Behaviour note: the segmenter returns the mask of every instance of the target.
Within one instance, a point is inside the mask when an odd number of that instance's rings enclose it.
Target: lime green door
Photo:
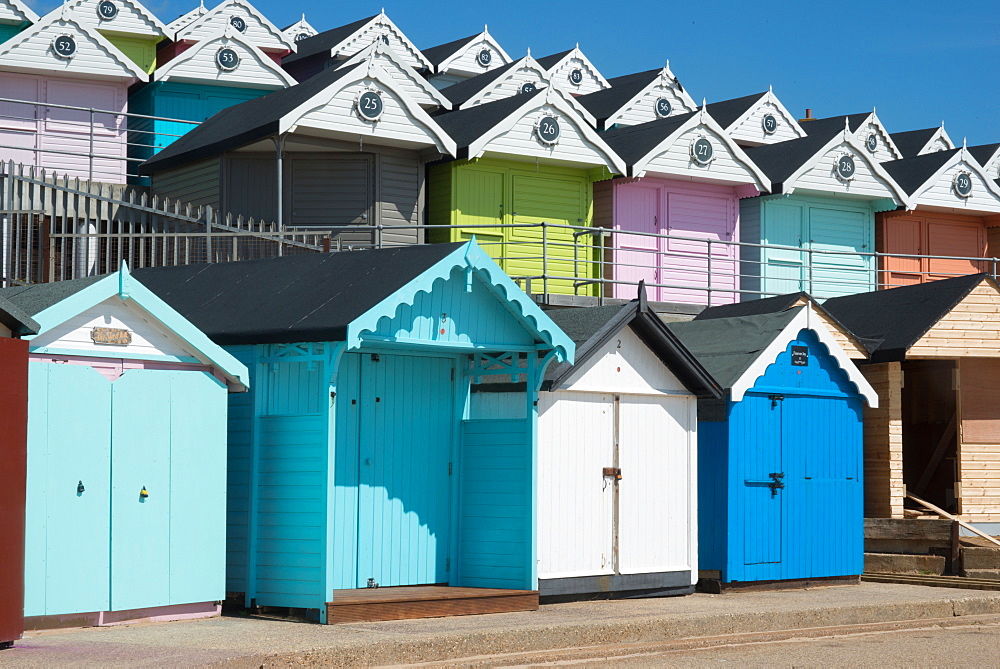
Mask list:
[[[505,173],[500,171],[477,169],[464,169],[459,172],[458,183],[459,193],[458,202],[459,218],[464,226],[498,226],[504,223],[504,187]],[[459,231],[459,241],[466,241],[475,236],[479,245],[506,270],[505,258],[504,229],[500,227],[471,227]]]

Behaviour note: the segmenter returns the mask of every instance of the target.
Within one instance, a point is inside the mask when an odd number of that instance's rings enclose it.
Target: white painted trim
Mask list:
[[[263,68],[272,72],[285,83],[287,88],[298,84],[297,80],[280,67],[274,60],[255,45],[243,39],[241,34],[233,28],[227,26],[224,34],[213,38],[203,40],[186,50],[182,54],[156,70],[154,76],[155,81],[170,81],[171,71],[196,58],[204,51],[214,49],[216,44],[223,40],[230,40],[239,44],[253,53]],[[216,81],[204,81],[202,82],[218,86],[221,82]]]
[[[504,65],[510,64],[513,60],[486,29],[481,33],[473,37],[467,42],[444,60],[437,67],[434,73],[441,74],[446,73],[452,62],[463,55],[470,45],[476,42],[483,41],[487,41],[497,54],[501,56]],[[490,70],[484,70],[485,73]]]
[[[301,19],[282,31],[285,36],[294,43],[297,35],[305,32],[310,34],[310,36],[314,36],[319,33],[313,26],[306,21],[304,13]]]
[[[811,158],[802,165],[784,181],[784,194],[791,194],[795,189],[795,183],[801,176],[817,166],[830,150],[839,144],[846,143],[853,149],[856,154],[855,158],[863,160],[877,177],[885,181],[895,195],[892,199],[898,204],[910,209],[915,208],[911,197],[896,183],[880,163],[872,160],[871,155],[858,139],[854,133],[846,129],[831,138],[825,145],[815,152]]]
[[[137,0],[115,0],[132,6],[158,31],[160,37],[168,37],[168,28],[161,20]],[[76,11],[81,11],[76,8],[88,0],[76,0],[67,5],[67,8]],[[113,32],[114,29],[109,23],[108,30]],[[100,24],[95,24],[94,28],[101,29]]]
[[[346,68],[369,59],[373,55],[385,55],[402,70],[413,83],[437,101],[438,105],[446,109],[451,109],[452,103],[440,90],[436,88],[425,78],[400,58],[392,48],[381,40],[376,40],[372,44],[342,63],[337,65],[337,69]]]
[[[662,85],[676,88],[677,95],[681,98],[685,106],[685,111],[690,112],[697,110],[699,106],[671,71],[668,64],[660,72],[658,76],[655,77],[632,98],[618,109],[605,120],[605,128],[609,128],[618,122],[625,113],[639,104],[648,93],[655,88]]]
[[[859,126],[859,131],[869,124],[875,124],[878,128],[881,135],[886,144],[895,156],[899,159],[905,158],[893,141],[890,134],[884,125],[878,117],[874,109],[866,120]],[[858,138],[859,144],[864,145],[864,139]]]
[[[685,133],[696,127],[702,126],[713,132],[726,146],[732,153],[736,159],[755,179],[754,184],[761,192],[770,192],[772,186],[771,182],[764,172],[755,164],[745,152],[704,108],[683,124],[678,129],[649,152],[632,166],[632,174],[637,177],[642,177],[645,173],[646,165],[668,149]]]
[[[687,445],[689,468],[687,485],[690,502],[689,506],[688,529],[689,534],[688,541],[688,561],[691,571],[691,585],[696,585],[699,578],[698,573],[698,543],[699,525],[698,520],[699,512],[698,479],[698,440],[697,399],[692,397],[688,403],[688,413],[687,420],[690,427],[687,431],[688,440]]]
[[[200,5],[183,14],[166,25],[168,35],[175,35],[177,32],[206,14],[208,11],[204,5],[204,0],[200,0]]]
[[[566,62],[575,57],[581,59],[592,71],[601,83],[604,89],[611,88],[610,84],[606,79],[580,49],[578,45],[546,71],[550,74],[557,70]]]
[[[335,82],[336,86],[325,89],[279,119],[279,134],[291,131],[296,127],[303,116],[328,102],[341,91],[365,79],[374,79],[381,86],[396,95],[410,114],[427,128],[435,138],[435,146],[439,152],[455,157],[457,153],[456,142],[404,91],[399,88],[385,69],[371,61],[366,68],[359,66],[352,77],[345,77]],[[357,135],[356,131],[350,134]]]
[[[264,26],[270,32],[291,51],[296,51],[295,42],[291,40],[264,15],[246,0],[225,0],[225,1],[185,26],[179,29],[174,37],[175,41],[180,41],[186,38],[184,34],[195,29],[201,24],[209,21],[213,18],[226,12],[230,7],[238,5],[244,8],[249,13],[259,19]]]
[[[529,54],[511,65],[506,73],[484,85],[477,93],[459,106],[459,109],[466,109],[484,103],[484,98],[487,93],[508,77],[514,72],[520,69],[530,69],[536,72],[541,80],[545,82],[546,86],[551,85],[550,78],[547,71]]]
[[[757,357],[749,367],[731,387],[731,399],[735,402],[741,401],[745,393],[754,386],[758,378],[764,375],[768,366],[774,363],[777,358],[787,347],[789,342],[795,339],[801,330],[806,329],[813,331],[821,343],[827,346],[830,353],[855,386],[871,408],[878,408],[878,395],[843,349],[836,341],[811,304],[806,304],[801,310],[786,326],[782,331]]]
[[[921,197],[928,191],[936,186],[945,172],[958,164],[964,163],[970,170],[983,179],[989,193],[993,195],[998,205],[1000,205],[1000,185],[986,174],[985,170],[964,146],[952,156],[929,178],[915,191],[912,198],[915,205],[926,204],[930,206],[936,206],[937,202],[921,202]],[[961,199],[961,210],[971,212],[979,211],[973,206],[969,206],[972,198]],[[995,213],[995,210],[988,210],[989,214]]]
[[[355,39],[357,35],[363,32],[374,23],[383,22],[388,25],[405,44],[411,49],[416,57],[423,62],[424,66],[430,71],[433,71],[433,66],[416,46],[392,21],[383,10],[380,14],[374,17],[367,23],[362,26],[356,31],[348,36],[329,50],[329,56],[332,58],[342,54],[338,53],[342,45]]]
[[[808,135],[797,120],[773,93],[771,89],[768,92],[764,94],[754,103],[738,118],[725,129],[727,133],[732,131],[752,117],[756,110],[769,102],[774,105],[782,116],[784,121],[793,129],[798,138],[802,138]]]
[[[29,6],[20,0],[6,0],[9,6],[24,17],[25,20],[33,24],[39,22],[39,15],[32,10]]]
[[[949,150],[957,148],[956,146],[947,133],[942,124],[920,149],[916,155],[922,155],[932,152],[927,151],[928,146],[929,146],[939,139],[944,141]]]
[[[565,93],[556,87],[549,86],[539,94],[527,100],[523,105],[477,139],[468,147],[469,159],[482,156],[489,148],[489,144],[492,140],[513,128],[523,117],[544,106],[552,106],[564,115],[567,120],[572,123],[597,152],[604,157],[605,165],[615,173],[623,175],[627,174],[627,167],[624,162],[611,148],[586,120],[577,113],[573,105],[569,102]]]

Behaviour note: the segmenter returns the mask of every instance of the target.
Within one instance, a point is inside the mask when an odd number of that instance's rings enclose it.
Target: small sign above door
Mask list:
[[[128,329],[118,328],[94,327],[91,332],[91,339],[96,344],[101,344],[125,346],[129,345],[132,341],[131,333]]]
[[[809,350],[807,346],[794,346],[793,344],[791,352],[791,362],[792,366],[808,366],[809,354]]]

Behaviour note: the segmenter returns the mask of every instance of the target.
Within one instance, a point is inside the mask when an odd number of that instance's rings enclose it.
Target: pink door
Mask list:
[[[45,128],[41,138],[42,158],[42,166],[51,171],[85,179],[93,174],[93,180],[124,184],[126,170],[125,117],[119,113],[105,113],[48,107],[45,114]],[[124,111],[126,87],[124,83],[117,83],[80,80],[50,80],[46,83],[47,103],[120,112]]]
[[[670,236],[666,239],[661,276],[661,283],[677,286],[691,286],[691,288],[663,288],[660,300],[680,303],[718,305],[736,302],[736,294],[732,292],[738,284],[737,246],[711,242],[734,241],[736,224],[736,199],[731,189],[725,188],[716,193],[706,192],[677,192],[671,189],[666,194],[663,216],[666,221],[664,232]]]
[[[630,299],[636,297],[636,283],[643,279],[648,284],[659,284],[661,239],[653,235],[659,234],[659,188],[638,183],[616,185],[615,228],[614,279],[626,283],[614,283],[614,294],[615,298]],[[659,300],[659,288],[649,286],[646,296],[651,300]]]
[[[0,102],[0,149],[0,159],[4,162],[12,161],[30,166],[37,164],[38,132],[39,109],[37,105],[12,102]],[[23,100],[33,102],[38,100],[40,80],[37,76],[15,75],[5,73],[0,76],[0,98],[11,100]]]

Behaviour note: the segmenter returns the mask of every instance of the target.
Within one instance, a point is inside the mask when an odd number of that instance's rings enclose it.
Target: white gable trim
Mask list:
[[[204,5],[204,0],[200,0],[199,6],[187,12],[165,26],[169,35],[174,35],[178,31],[195,21],[208,12]]]
[[[568,61],[574,58],[578,58],[584,62],[585,66],[589,68],[601,84],[602,89],[607,89],[612,87],[606,79],[580,49],[577,45],[548,70],[549,75],[555,72]]]
[[[348,67],[366,60],[370,60],[373,55],[384,55],[397,65],[412,83],[426,93],[440,106],[446,109],[450,109],[452,105],[451,101],[438,89],[400,58],[392,48],[381,40],[376,40],[371,45],[337,66],[338,69]]]
[[[169,81],[173,76],[174,70],[180,69],[187,63],[200,57],[204,51],[213,51],[218,49],[221,42],[230,41],[237,43],[251,52],[260,67],[272,73],[282,81],[287,88],[298,84],[297,80],[285,71],[266,54],[253,44],[243,39],[240,33],[231,27],[227,27],[224,34],[214,38],[200,41],[177,57],[155,71],[154,81]],[[200,83],[224,84],[227,82],[207,82],[203,80],[196,80]],[[234,85],[247,85],[234,82]],[[183,80],[184,76],[177,79]]]
[[[246,0],[225,0],[223,3],[178,30],[174,38],[177,42],[186,38],[188,34],[216,17],[226,13],[232,6],[239,6],[258,19],[270,34],[292,52],[296,49],[294,41],[290,40],[287,36],[251,4]]]
[[[817,336],[820,342],[828,348],[830,354],[836,361],[867,402],[870,408],[877,408],[879,400],[878,395],[843,349],[836,341],[823,321],[810,304],[806,304],[801,310],[773,341],[760,353],[750,366],[733,385],[731,389],[731,399],[735,402],[741,401],[745,393],[753,387],[759,377],[763,376],[767,369],[787,347],[789,342],[795,339],[801,330],[806,329],[813,331]]]
[[[21,17],[21,20],[33,23],[38,22],[39,17],[33,10],[20,0],[5,0],[5,3],[12,13]]]
[[[38,41],[38,34],[52,26],[59,30],[58,24],[75,29],[79,35],[95,42],[97,47],[104,51],[108,57],[117,63],[122,71],[118,74],[108,73],[103,75],[115,78],[132,78],[142,81],[148,81],[149,77],[136,63],[122,53],[106,38],[97,31],[81,24],[69,16],[63,17],[61,9],[57,9],[45,16],[41,20],[4,43],[0,44],[0,67],[18,70],[45,71],[53,74],[53,70],[29,63],[25,64],[19,60],[12,62],[4,62],[12,50],[24,43]],[[102,76],[96,73],[76,71],[93,76]]]
[[[776,107],[783,120],[791,128],[798,138],[802,138],[808,135],[795,118],[773,93],[773,90],[769,89],[765,94],[752,105],[738,118],[725,129],[727,133],[731,132],[750,119],[758,108],[769,103]]]
[[[675,93],[683,102],[685,111],[690,112],[698,109],[697,104],[670,69],[668,63],[652,81],[635,95],[632,99],[617,110],[605,121],[605,127],[609,128],[620,121],[626,112],[639,104],[648,93],[659,87],[673,89]]]
[[[948,150],[956,148],[954,143],[946,132],[942,124],[920,149],[916,155],[922,155],[933,152],[929,150],[932,145],[939,140],[944,142]]]
[[[131,6],[151,27],[158,37],[168,37],[168,28],[164,23],[137,0],[114,0],[116,1]],[[114,24],[110,23],[103,25],[100,20],[96,19],[87,24],[100,30],[105,29],[111,32],[115,31]],[[90,0],[76,0],[67,6],[74,11],[78,12],[87,11],[80,8],[82,5]],[[96,7],[93,14],[96,17]]]
[[[795,189],[795,183],[801,176],[819,165],[820,161],[824,159],[830,150],[839,144],[846,143],[855,151],[855,158],[863,160],[877,177],[885,182],[894,194],[893,201],[911,210],[913,206],[911,199],[878,162],[872,160],[870,155],[854,134],[845,127],[843,133],[837,134],[784,181],[783,192],[790,195]]]
[[[892,139],[889,132],[873,110],[861,124],[856,132],[856,137],[859,144],[863,146],[865,144],[866,136],[865,131],[867,126],[872,125],[876,125],[876,130],[896,160],[905,158]]]
[[[429,71],[433,71],[433,66],[416,46],[389,18],[383,10],[382,12],[339,43],[331,48],[329,54],[331,58],[338,56],[349,55],[354,55],[354,52],[349,53],[341,53],[344,46],[355,40],[363,33],[373,25],[383,24],[393,31],[396,36],[407,46],[413,56],[423,64]]]
[[[650,162],[669,148],[682,136],[692,129],[701,126],[713,132],[727,147],[736,159],[747,171],[749,176],[759,191],[769,192],[772,186],[770,181],[764,172],[758,167],[753,162],[745,152],[711,116],[704,107],[641,159],[631,166],[630,176],[639,177],[644,176],[646,167]]]
[[[529,54],[512,64],[507,72],[485,85],[473,96],[459,106],[458,109],[466,109],[486,102],[485,97],[492,90],[497,87],[504,81],[510,78],[515,71],[522,69],[529,69],[535,71],[546,85],[549,85],[549,77],[548,72]]]
[[[468,148],[468,159],[482,156],[489,149],[489,145],[492,140],[512,129],[522,118],[544,106],[552,106],[565,116],[591,145],[594,150],[602,156],[604,163],[612,172],[623,175],[627,173],[627,167],[624,162],[605,142],[589,123],[577,113],[564,92],[550,86],[537,95],[528,100],[518,109],[471,144]]]
[[[955,166],[961,164],[981,178],[993,200],[993,205],[989,210],[984,210],[992,213],[1000,211],[1000,184],[989,177],[983,168],[968,151],[964,146],[960,151],[954,155],[916,190],[912,198],[915,205],[927,204],[932,206],[940,203],[930,201],[922,202],[921,200],[926,193],[939,184],[944,174]],[[962,205],[956,207],[968,211],[978,211],[975,201],[976,195],[975,190],[970,198],[956,197],[956,205]]]
[[[297,107],[279,120],[279,133],[291,132],[295,130],[303,116],[326,104],[341,91],[365,79],[371,79],[398,97],[408,113],[428,130],[434,138],[437,151],[454,157],[457,153],[456,142],[403,90],[393,81],[391,75],[383,68],[370,60],[367,67],[357,67],[355,75],[337,80],[335,87],[328,88]],[[356,130],[350,130],[351,134],[357,135]]]
[[[489,32],[487,27],[483,32],[474,37],[441,62],[437,67],[436,72],[440,74],[446,73],[454,61],[461,57],[471,46],[486,41],[495,52],[501,59],[503,65],[511,64],[512,59]]]
[[[319,33],[313,26],[306,21],[305,15],[303,12],[301,19],[281,32],[294,43],[296,42],[296,37],[300,34],[307,34],[311,37]]]

